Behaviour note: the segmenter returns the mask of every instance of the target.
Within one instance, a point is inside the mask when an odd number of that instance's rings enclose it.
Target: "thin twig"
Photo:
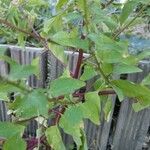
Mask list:
[[[81,66],[83,58],[83,50],[81,48],[79,51],[77,63],[75,71],[73,75],[74,76],[72,77],[77,79],[79,75],[79,73]]]
[[[11,27],[10,28],[18,31],[31,36],[39,40],[39,37],[35,35],[35,34],[22,29],[17,27],[11,23],[6,20],[0,18],[0,23],[6,25],[7,27]],[[43,40],[42,38],[41,40]]]
[[[87,32],[87,35],[89,33],[89,29],[88,24],[89,23],[88,18],[88,12],[87,8],[88,10],[87,5],[87,1],[85,0],[83,0],[84,6],[84,12],[85,24]]]
[[[52,51],[50,50],[47,42],[50,42],[57,45],[61,45],[60,44],[54,41],[49,38],[48,40],[42,37],[33,29],[31,30],[34,32],[29,32],[20,28],[17,27],[11,23],[4,19],[0,18],[0,23],[7,26],[8,27],[17,31],[21,32],[30,36],[34,38],[38,41],[41,42],[45,49],[51,51],[52,55],[62,64],[66,67],[66,65],[54,55]]]
[[[20,85],[19,82],[15,81],[12,81],[4,77],[0,76],[0,82],[2,83],[6,83],[15,87],[19,89],[23,92],[27,92],[28,93],[32,91],[30,90],[29,89],[24,87],[25,86]]]
[[[14,123],[18,123],[19,124],[23,123],[28,122],[38,117],[39,116],[35,116],[27,119],[18,120],[14,121]]]
[[[105,82],[109,84],[110,83],[109,80],[105,75],[102,69],[101,70],[101,66],[95,54],[95,51],[90,48],[88,49],[90,49],[90,53],[94,58],[95,60],[100,74],[105,81]],[[88,35],[89,33],[88,21],[88,17],[87,12],[88,14],[87,6],[87,2],[88,1],[84,0],[84,11],[85,15],[84,15],[86,23],[85,21],[85,24],[87,32]],[[89,41],[90,43],[90,40]]]
[[[91,52],[93,56],[95,59],[98,69],[100,74],[107,84],[110,84],[110,82],[108,78],[103,71],[101,67],[101,65],[96,56],[94,51]]]
[[[144,9],[145,11],[145,7],[146,9],[149,4],[146,5],[144,5],[136,15],[131,21],[124,26],[115,34],[116,30],[114,33],[113,39],[115,39],[125,30],[139,17],[143,12]]]

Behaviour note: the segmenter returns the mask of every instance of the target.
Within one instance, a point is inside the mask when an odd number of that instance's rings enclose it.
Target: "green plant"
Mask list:
[[[38,141],[35,146],[39,149],[42,140],[50,145],[54,149],[59,150],[66,149],[62,141],[59,129],[62,128],[64,132],[72,136],[76,144],[78,149],[87,149],[84,131],[83,119],[88,118],[94,123],[98,125],[100,124],[99,116],[101,111],[105,112],[101,119],[109,120],[112,102],[108,95],[116,93],[121,101],[127,96],[136,100],[133,107],[136,112],[150,106],[150,89],[148,88],[150,80],[149,76],[144,79],[142,83],[138,84],[125,80],[118,80],[114,78],[117,75],[128,73],[143,72],[138,66],[139,61],[146,57],[150,57],[150,51],[146,51],[138,55],[131,55],[128,50],[128,41],[123,40],[119,37],[121,33],[125,34],[131,26],[132,27],[136,20],[143,20],[142,15],[150,3],[150,0],[140,0],[142,1],[132,0],[127,2],[121,6],[119,6],[111,0],[106,4],[102,3],[98,0],[61,0],[57,2],[56,9],[56,15],[49,15],[49,3],[43,0],[0,0],[1,5],[0,10],[1,15],[0,20],[0,35],[4,37],[7,42],[16,43],[16,38],[20,46],[25,46],[28,42],[35,46],[43,46],[45,50],[49,50],[64,66],[64,72],[62,76],[51,82],[47,88],[43,89],[33,89],[24,84],[28,76],[33,74],[39,77],[39,71],[38,67],[39,61],[38,57],[32,61],[31,65],[21,65],[4,55],[5,49],[1,49],[0,58],[10,64],[10,74],[0,77],[0,95],[3,100],[7,102],[9,109],[16,116],[12,123],[4,122],[0,122],[0,136],[6,140],[3,146],[4,150],[11,150],[12,148],[22,150],[26,149],[26,144],[22,137],[26,125],[31,119],[36,119],[38,123]],[[78,64],[76,68],[76,72],[71,76],[68,68],[64,51],[66,49],[79,52]],[[85,82],[95,76],[98,78],[92,86],[95,91],[84,93],[80,93],[80,88],[87,86]],[[13,102],[8,99],[7,95],[12,92],[18,92]],[[51,127],[46,123],[49,118],[54,118],[54,123]],[[80,78],[78,73],[81,65],[84,65],[84,71]],[[133,11],[140,2],[143,6],[137,11]],[[83,60],[83,52],[87,53],[91,56]],[[120,9],[121,13],[114,13],[116,7]],[[101,108],[102,103],[105,105]]]

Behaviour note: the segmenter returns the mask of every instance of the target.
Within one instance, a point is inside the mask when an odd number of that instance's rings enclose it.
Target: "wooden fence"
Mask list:
[[[85,129],[87,137],[88,145],[89,150],[150,150],[150,109],[146,109],[137,113],[134,112],[132,108],[132,100],[126,99],[121,103],[119,102],[117,97],[113,95],[112,99],[113,103],[113,110],[111,114],[111,119],[107,122],[102,122],[100,126],[95,125],[88,120],[85,120]],[[59,62],[57,60],[54,56],[49,53],[45,52],[40,48],[27,48],[24,50],[18,47],[14,46],[6,46],[10,49],[5,53],[17,61],[22,64],[27,64],[31,63],[31,60],[37,56],[40,56],[41,61],[40,62],[41,73],[41,77],[38,81],[34,76],[29,77],[28,84],[32,87],[45,87],[47,83],[61,75],[63,69],[63,65]],[[150,71],[150,61],[144,60],[139,63],[140,68],[144,70],[143,73],[139,73],[127,75],[128,80],[135,81],[133,82],[138,82],[142,80],[144,76],[146,76]],[[11,121],[11,117],[7,114],[7,110],[6,106],[4,102],[0,101],[0,121]],[[69,61],[69,69],[73,72],[75,68],[77,60],[77,53],[66,52],[67,57]],[[27,128],[25,132],[28,136],[33,137],[36,135],[36,126],[37,126],[35,121],[31,121]],[[9,71],[9,65],[0,60],[0,75],[6,75]],[[63,134],[63,140],[67,147],[67,150],[70,150],[69,145],[73,144],[72,138],[69,135]],[[0,45],[0,47],[7,47],[4,45]]]

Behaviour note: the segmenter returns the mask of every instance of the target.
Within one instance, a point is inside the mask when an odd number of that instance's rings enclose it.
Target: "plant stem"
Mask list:
[[[21,123],[19,124],[24,123],[25,123],[30,121],[38,117],[39,116],[35,116],[33,117],[28,119],[16,120],[15,119],[14,123]]]
[[[87,32],[88,33],[89,33],[89,29],[88,24],[89,23],[88,18],[88,14],[87,1],[85,0],[83,0],[84,6],[84,12],[85,24]]]
[[[98,69],[100,74],[107,84],[110,84],[110,81],[109,80],[103,71],[101,67],[100,63],[97,58],[94,51],[91,52],[91,53],[95,59]]]
[[[15,87],[19,89],[23,92],[28,93],[32,91],[28,89],[21,85],[17,82],[16,81],[12,81],[1,76],[0,77],[1,82],[0,80],[0,82],[5,83],[6,83]]]
[[[77,79],[79,75],[80,68],[82,63],[83,57],[83,50],[81,49],[79,49],[79,51],[77,63],[75,71],[73,75],[73,78]]]
[[[11,27],[10,28],[18,31],[31,36],[35,38],[35,35],[32,33],[22,29],[15,26],[11,23],[6,20],[5,20],[1,18],[0,19],[0,23],[6,25],[7,27]],[[37,40],[37,35],[36,38]]]
[[[12,29],[23,33],[28,35],[34,38],[38,41],[42,43],[43,47],[48,50],[51,51],[48,46],[48,43],[46,42],[50,42],[57,45],[61,45],[60,44],[54,41],[49,38],[48,40],[40,36],[34,29],[33,27],[32,30],[34,32],[29,32],[20,28],[17,27],[11,23],[6,20],[5,20],[1,18],[0,19],[0,23],[3,24]],[[65,66],[67,66],[60,60],[51,52],[54,57]]]
[[[107,84],[109,84],[110,83],[108,78],[107,78],[105,74],[101,68],[101,66],[95,54],[95,51],[90,48],[89,48],[91,53],[90,53],[94,58],[95,60],[100,74]],[[84,14],[85,20],[87,22],[85,22],[87,33],[88,35],[89,33],[88,21],[88,17],[87,12],[88,14],[87,8],[87,4],[86,0],[82,0],[84,1],[84,10],[85,16]],[[90,44],[90,39],[89,42]]]
[[[150,4],[146,4],[148,5],[144,5],[136,15],[129,23],[124,26],[115,34],[114,33],[113,39],[115,39],[126,29],[140,16],[145,8]]]

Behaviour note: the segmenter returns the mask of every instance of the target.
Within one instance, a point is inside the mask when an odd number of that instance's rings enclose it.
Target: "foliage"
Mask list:
[[[31,45],[36,47],[41,46],[50,51],[59,61],[63,63],[65,69],[63,75],[50,83],[48,87],[44,89],[39,88],[33,89],[26,84],[28,77],[33,74],[39,77],[39,58],[35,59],[30,65],[21,65],[3,54],[4,49],[0,49],[0,59],[10,64],[10,73],[6,76],[0,76],[0,98],[7,102],[9,110],[14,116],[12,123],[4,122],[0,124],[0,137],[4,138],[5,142],[3,146],[4,150],[18,149],[26,149],[26,144],[22,137],[26,124],[31,120],[36,119],[38,122],[38,131],[41,130],[42,134],[38,139],[38,143],[35,145],[39,150],[41,139],[45,138],[46,145],[49,144],[53,149],[58,150],[65,149],[60,132],[62,128],[65,133],[72,135],[78,149],[87,149],[85,133],[84,132],[84,119],[88,119],[99,126],[102,113],[104,116],[105,120],[109,121],[112,107],[112,101],[108,95],[103,96],[103,92],[109,94],[110,89],[115,91],[121,101],[127,96],[137,101],[133,104],[133,108],[137,111],[141,110],[150,106],[150,91],[149,87],[150,83],[150,76],[148,75],[142,82],[138,84],[125,80],[115,80],[114,77],[121,74],[143,72],[138,66],[139,61],[150,56],[149,51],[137,55],[131,55],[128,50],[128,42],[120,38],[120,34],[124,34],[128,32],[130,28],[134,25],[136,19],[143,21],[143,15],[148,14],[149,0],[141,0],[143,1],[132,0],[128,1],[124,4],[119,5],[114,2],[103,3],[98,0],[58,0],[55,6],[56,10],[56,14],[50,13],[52,3],[45,0],[0,0],[0,35],[6,43],[16,43],[22,46]],[[69,72],[64,52],[67,49],[79,52],[81,49],[84,53],[88,53],[90,56],[76,66],[76,70],[80,70],[80,66],[84,67],[84,71],[82,75],[77,78]],[[93,92],[80,93],[80,89],[86,86],[86,81],[94,77],[97,76],[97,80],[91,87],[95,88]],[[5,98],[12,92],[16,92],[14,101]],[[54,120],[53,126],[48,123],[49,118]],[[141,9],[136,9],[140,3]],[[119,14],[116,10],[120,10]]]

